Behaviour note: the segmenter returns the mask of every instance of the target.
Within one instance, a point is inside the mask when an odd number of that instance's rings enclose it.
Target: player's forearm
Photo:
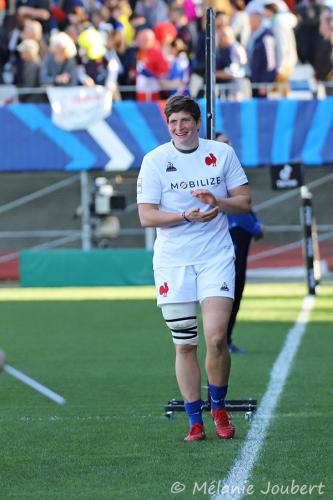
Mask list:
[[[251,196],[248,194],[237,195],[229,198],[217,198],[217,204],[219,208],[222,212],[233,214],[244,213],[248,213],[251,209]]]
[[[182,213],[171,213],[159,210],[158,208],[154,209],[146,209],[145,207],[139,206],[139,217],[142,227],[150,227],[171,226],[180,224],[185,222]]]

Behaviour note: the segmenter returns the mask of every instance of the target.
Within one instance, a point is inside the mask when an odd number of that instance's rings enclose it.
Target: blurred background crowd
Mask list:
[[[224,86],[226,99],[242,100],[251,96],[265,98],[269,90],[286,97],[290,90],[290,78],[298,64],[308,65],[315,80],[325,83],[326,95],[333,95],[333,1],[302,0],[297,3],[292,0],[249,0],[180,0],[0,0],[0,85],[15,85],[19,88],[35,89],[51,86],[84,86],[105,85],[112,93],[114,99],[134,99],[141,101],[164,99],[175,93],[200,98],[203,94],[205,55],[205,12],[208,5],[216,10],[216,81]],[[20,93],[20,102],[44,102],[46,94],[31,92]]]

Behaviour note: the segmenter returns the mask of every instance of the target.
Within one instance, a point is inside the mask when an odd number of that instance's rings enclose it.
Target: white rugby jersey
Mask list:
[[[212,208],[191,195],[191,191],[198,189],[206,189],[210,191],[217,197],[228,197],[228,191],[247,183],[247,178],[233,149],[224,143],[199,138],[199,148],[191,153],[183,153],[177,150],[171,141],[156,148],[150,152],[144,157],[138,178],[137,187],[137,204],[146,203],[158,205],[160,210],[173,213],[181,213],[190,209],[198,207],[204,212]],[[223,254],[223,247],[232,247],[232,241],[228,229],[227,216],[223,213],[219,213],[217,217],[208,222],[181,222],[177,225],[158,227],[154,249],[153,268],[192,265],[206,262],[218,254]]]

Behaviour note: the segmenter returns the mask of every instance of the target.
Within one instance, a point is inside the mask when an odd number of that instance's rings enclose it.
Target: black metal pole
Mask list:
[[[320,251],[319,244],[317,227],[316,218],[313,213],[312,222],[312,238],[313,242],[314,258],[314,274],[315,282],[316,286],[320,285],[321,278],[320,257]]]
[[[215,140],[215,102],[216,72],[216,53],[215,30],[215,11],[211,8],[206,9],[206,32],[205,55],[205,76],[206,80],[205,84],[206,108],[206,138]]]
[[[312,228],[313,215],[312,202],[312,195],[308,190],[307,186],[302,186],[301,189],[302,206],[301,213],[301,219],[303,227],[304,239],[304,259],[305,265],[308,290],[309,295],[316,295],[316,282],[314,272],[314,246],[312,234],[313,233]]]
[[[211,8],[207,8],[206,13],[206,27],[205,50],[205,87],[206,109],[206,138],[208,139],[215,140],[215,103],[216,95],[215,97],[216,79],[216,53],[215,30],[215,11]],[[209,381],[207,381],[208,393],[208,405],[210,410],[210,400]]]

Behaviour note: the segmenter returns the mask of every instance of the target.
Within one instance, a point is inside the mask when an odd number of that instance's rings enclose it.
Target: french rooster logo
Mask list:
[[[206,157],[205,158],[205,162],[207,166],[216,166],[216,162],[217,160],[214,154],[212,153],[211,153]]]
[[[164,297],[167,297],[167,292],[168,294],[169,288],[167,282],[164,282],[164,284],[160,286],[159,291],[160,295]]]

